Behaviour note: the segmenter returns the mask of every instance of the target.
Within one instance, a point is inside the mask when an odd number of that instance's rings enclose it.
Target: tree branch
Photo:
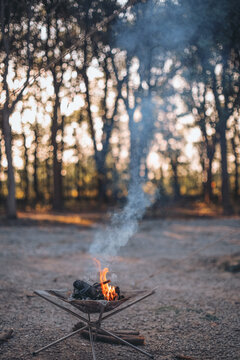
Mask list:
[[[31,26],[30,24],[32,16],[31,5],[31,1],[27,6],[28,25],[27,36],[27,54],[28,66],[26,78],[25,82],[21,90],[18,94],[16,98],[12,103],[10,108],[9,109],[10,114],[12,113],[16,105],[21,99],[24,91],[28,85],[30,76],[31,67],[31,63],[30,44],[30,31]]]

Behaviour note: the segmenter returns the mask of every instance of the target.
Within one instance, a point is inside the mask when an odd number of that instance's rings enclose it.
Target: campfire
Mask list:
[[[110,270],[106,267],[102,271],[100,263],[97,259],[94,259],[99,269],[100,282],[95,283],[92,285],[82,280],[78,280],[74,281],[73,285],[73,289],[72,298],[80,300],[99,300],[116,301],[124,298],[124,296],[120,294],[120,290],[118,286],[108,285],[111,281],[107,279],[107,274]]]
[[[128,345],[137,351],[153,359],[153,356],[144,350],[135,345],[144,345],[144,337],[140,335],[138,331],[125,329],[117,331],[110,331],[102,326],[102,322],[116,314],[128,308],[154,294],[155,290],[146,293],[142,291],[136,291],[122,295],[118,286],[111,285],[107,275],[110,270],[106,267],[102,270],[99,261],[95,259],[99,272],[99,281],[91,284],[83,280],[75,280],[73,284],[73,290],[69,291],[53,290],[36,290],[35,294],[77,318],[81,321],[74,327],[73,332],[33,352],[33,356],[44,350],[76,334],[82,333],[82,336],[89,339],[92,351],[93,360],[97,360],[94,345],[94,341],[103,341],[118,344]],[[84,314],[80,314],[58,303],[56,300],[60,300],[71,305],[76,309]],[[128,304],[122,306],[122,304],[135,297],[139,297]],[[91,315],[98,314],[97,320],[91,321]],[[87,318],[83,316],[87,313]],[[108,312],[110,314],[103,315]]]

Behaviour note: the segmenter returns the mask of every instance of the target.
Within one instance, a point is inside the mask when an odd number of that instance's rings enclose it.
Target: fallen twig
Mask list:
[[[175,355],[175,359],[178,360],[196,360],[194,358],[190,356],[184,355],[178,354],[180,355]]]
[[[1,333],[0,334],[0,343],[4,342],[11,338],[13,333],[13,329],[8,329],[10,330],[6,330]]]

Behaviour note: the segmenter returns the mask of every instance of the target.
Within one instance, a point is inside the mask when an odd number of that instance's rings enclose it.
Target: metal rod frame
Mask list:
[[[95,351],[94,346],[94,340],[96,340],[97,332],[99,328],[106,334],[118,340],[124,344],[129,346],[135,350],[153,359],[154,357],[153,355],[139,348],[125,340],[113,333],[101,327],[101,323],[106,319],[120,312],[141,301],[155,293],[155,289],[150,292],[139,298],[129,304],[118,309],[105,316],[102,317],[104,310],[100,312],[98,320],[94,322],[91,321],[90,315],[88,312],[88,319],[80,315],[64,306],[63,306],[43,295],[43,293],[38,291],[34,291],[34,293],[49,302],[83,321],[86,325],[72,332],[65,336],[60,338],[37,350],[32,353],[32,355],[36,355],[42,351],[71,337],[78,333],[78,334],[88,328],[89,333],[89,337],[92,353],[93,360],[97,360]],[[93,336],[93,328],[96,336]]]

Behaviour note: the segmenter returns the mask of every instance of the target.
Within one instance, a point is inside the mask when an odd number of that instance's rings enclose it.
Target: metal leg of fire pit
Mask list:
[[[92,331],[91,326],[88,327],[89,331],[89,336],[91,348],[93,357],[93,360],[96,360],[96,356],[94,347],[94,343]],[[90,315],[89,313],[88,316],[89,322],[91,322]]]
[[[47,349],[52,346],[72,336],[78,333],[80,333],[87,328],[88,328],[88,325],[85,325],[85,326],[73,332],[72,332],[65,336],[45,346],[33,352],[32,354],[35,355],[44,350]]]
[[[82,316],[77,313],[74,312],[66,307],[61,305],[45,296],[44,296],[43,292],[39,291],[34,291],[35,294],[49,302],[54,305],[67,312],[81,320],[85,323],[89,323],[87,319],[86,319]]]
[[[94,334],[93,339],[95,342],[97,338],[98,328],[102,327],[101,326],[102,317],[104,312],[104,306],[102,306],[99,316],[99,317],[96,323],[95,333]]]
[[[92,329],[94,328],[96,336],[99,327],[105,333],[110,336],[131,347],[137,351],[151,358],[155,358],[151,354],[137,347],[125,340],[109,331],[102,328],[101,325],[102,321],[126,309],[131,306],[152,295],[155,291],[155,289],[150,292],[127,305],[121,308],[111,312],[111,313],[103,317],[102,316],[104,312],[104,307],[99,315],[98,322],[90,322],[90,314],[88,314],[88,319],[87,319],[65,307],[53,301],[46,297],[42,291],[35,291],[36,294],[49,302],[74,316],[83,321],[86,325],[79,329],[43,347],[38,350],[33,352],[33,356],[44,350],[72,336],[83,331],[83,330],[88,329],[89,331],[89,337],[93,356],[93,360],[96,360],[96,356],[94,346],[94,342]]]

